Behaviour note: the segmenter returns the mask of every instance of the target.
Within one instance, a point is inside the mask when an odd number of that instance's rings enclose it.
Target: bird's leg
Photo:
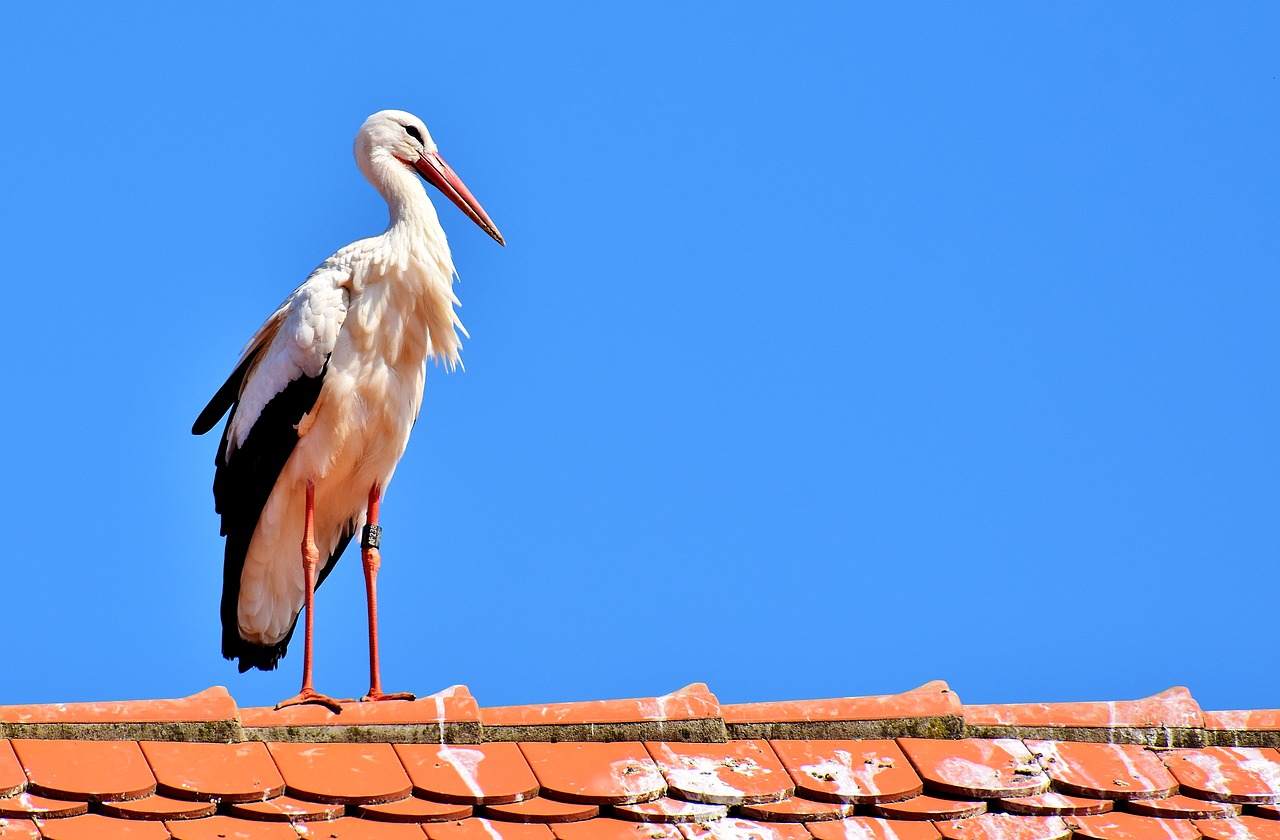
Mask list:
[[[368,610],[370,672],[370,688],[368,694],[361,700],[368,701],[395,700],[412,700],[416,697],[411,693],[385,694],[381,687],[378,644],[376,576],[380,566],[380,555],[379,548],[381,529],[378,523],[380,500],[380,488],[375,484],[369,491],[366,525],[362,537],[362,559],[367,592]]]
[[[314,593],[319,554],[314,538],[314,483],[308,479],[306,490],[306,503],[303,540],[301,546],[304,575],[304,606],[305,612],[304,635],[303,680],[300,693],[277,704],[276,710],[289,706],[304,704],[322,705],[336,713],[342,712],[339,701],[314,691],[312,679],[312,654]]]

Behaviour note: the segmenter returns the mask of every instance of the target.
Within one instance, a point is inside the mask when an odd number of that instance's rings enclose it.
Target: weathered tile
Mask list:
[[[550,827],[544,824],[529,824],[492,821],[481,818],[471,818],[466,820],[425,824],[423,828],[431,840],[554,840]],[[587,825],[594,821],[578,824]]]
[[[716,820],[725,817],[728,811],[727,806],[687,801],[665,797],[651,802],[613,806],[613,814],[622,819],[639,822],[666,823],[670,824]]]
[[[688,744],[661,742],[646,743],[645,747],[658,766],[671,793],[687,800],[710,804],[736,805],[778,801],[793,795],[794,787],[790,777],[767,742],[756,740],[738,740],[720,744]]]
[[[565,801],[595,804],[627,804],[657,799],[666,792],[666,785],[658,767],[640,742],[610,742],[528,743],[520,742],[520,748],[543,790],[554,797]]]
[[[1177,792],[1177,783],[1156,754],[1146,748],[1135,745],[1029,740],[1025,743],[1037,757],[1060,792],[1090,798],[1103,798],[1121,801],[1167,798]]]
[[[267,745],[291,796],[315,801],[336,804],[374,804],[406,798],[411,794],[412,785],[396,753],[390,744],[357,744],[335,743],[316,744],[271,742]]]
[[[556,840],[684,840],[683,836],[675,825],[647,823],[639,823],[610,818],[599,818],[587,821],[559,824],[549,826]],[[487,840],[481,836],[473,838],[460,838],[460,840]],[[452,838],[435,838],[432,840],[452,840]],[[510,838],[510,840],[526,840],[526,838]]]
[[[809,824],[806,826],[817,840],[937,840],[941,836],[931,822],[920,820],[893,820],[875,817],[854,816],[846,819]]]
[[[1189,820],[1155,818],[1115,811],[1107,814],[1091,816],[1071,816],[1064,819],[1077,837],[1086,840],[1198,840],[1200,833]]]
[[[1135,800],[1126,804],[1126,810],[1138,814],[1154,817],[1181,819],[1225,819],[1238,816],[1240,812],[1240,805],[1202,800],[1183,795],[1176,795],[1168,798],[1153,800]]]
[[[425,840],[426,834],[421,826],[412,824],[380,822],[365,820],[354,817],[342,817],[332,821],[308,826],[304,836],[309,840]]]
[[[1002,809],[1010,813],[1039,816],[1060,816],[1101,814],[1113,810],[1114,804],[1110,799],[1099,799],[1071,796],[1053,791],[1049,791],[1032,797],[1008,798],[998,800]]]
[[[33,821],[26,819],[10,819],[0,818],[0,840],[41,840],[39,829]]]
[[[891,819],[908,820],[951,820],[972,817],[986,812],[987,806],[984,801],[959,800],[925,795],[906,800],[892,803],[879,803],[871,807],[875,815]]]
[[[83,801],[73,801],[51,798],[28,793],[22,793],[13,796],[0,799],[0,817],[20,819],[47,818],[56,818],[80,815],[88,812],[88,804]]]
[[[1194,820],[1193,823],[1199,832],[1208,840],[1280,840],[1280,824],[1274,821],[1252,816],[1243,816],[1237,818],[1223,819]]]
[[[420,796],[445,802],[485,805],[517,802],[537,796],[539,789],[538,782],[516,743],[489,743],[480,745],[398,744],[393,746],[409,776],[415,793]]]
[[[900,801],[920,794],[923,789],[922,781],[895,741],[886,739],[857,741],[858,740],[778,740],[769,742],[790,775],[799,794],[811,799],[836,802],[865,803]]]
[[[704,823],[681,823],[677,826],[684,840],[812,840],[812,836],[804,824],[796,823],[767,823],[734,817],[728,817]]]
[[[355,806],[359,816],[368,819],[389,822],[421,823],[455,821],[463,820],[472,816],[473,806],[463,804],[434,802],[415,797],[411,797],[393,802]]]
[[[267,801],[239,803],[233,803],[227,807],[228,814],[246,819],[274,822],[305,822],[331,820],[343,815],[344,809],[342,805],[308,801],[289,796],[280,796]]]
[[[967,739],[956,741],[904,738],[897,742],[927,786],[935,791],[950,795],[988,799],[1034,795],[1048,789],[1051,781],[1023,743],[1015,739]]]
[[[168,742],[140,742],[140,747],[156,779],[159,793],[179,798],[236,802],[261,801],[284,793],[284,781],[264,744],[257,742],[229,744]]]
[[[780,802],[762,803],[740,806],[740,812],[745,818],[766,822],[794,823],[840,819],[852,815],[854,808],[853,804],[805,799],[804,797],[794,796]]]
[[[212,816],[216,810],[216,806],[213,802],[202,801],[180,800],[158,795],[153,795],[139,799],[104,803],[100,806],[101,812],[109,816],[125,819],[146,820],[181,820]]]
[[[935,827],[946,840],[1067,840],[1071,835],[1071,831],[1060,816],[1029,816],[999,813],[987,813],[967,819],[934,822]]]
[[[98,802],[111,800],[140,798],[155,792],[156,782],[137,743],[132,741],[83,741],[15,739],[11,743],[29,781],[29,790],[37,794],[58,798]]]
[[[1267,748],[1206,747],[1198,749],[1171,750],[1161,756],[1165,764],[1186,792],[1202,797],[1243,804],[1280,804],[1280,752]]]
[[[45,840],[170,840],[171,835],[162,822],[118,819],[93,813],[64,819],[38,820],[36,822]]]
[[[484,812],[485,817],[506,822],[535,823],[560,823],[584,820],[599,816],[599,806],[592,804],[560,802],[543,797],[537,797],[515,803],[486,806]]]
[[[222,815],[202,819],[178,821],[164,824],[175,840],[298,840],[300,835],[291,823],[285,822],[268,823],[254,820],[248,820]]]

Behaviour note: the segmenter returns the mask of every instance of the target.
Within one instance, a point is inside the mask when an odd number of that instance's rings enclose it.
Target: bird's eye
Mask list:
[[[416,140],[419,144],[423,144],[423,138],[421,133],[417,127],[411,125],[405,127],[406,132]]]

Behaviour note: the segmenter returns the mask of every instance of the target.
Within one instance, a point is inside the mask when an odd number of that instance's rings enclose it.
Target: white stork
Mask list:
[[[306,609],[302,689],[277,707],[312,702],[340,712],[338,701],[316,692],[312,682],[313,594],[362,525],[362,556],[368,597],[370,689],[364,700],[413,699],[409,694],[385,694],[381,688],[377,636],[378,511],[380,499],[403,453],[422,403],[427,357],[434,356],[451,369],[458,365],[462,326],[454,310],[454,266],[442,227],[418,175],[440,190],[499,244],[506,244],[487,214],[442,158],[421,119],[403,111],[385,110],[368,117],[356,135],[354,152],[361,171],[389,204],[390,224],[383,234],[351,243],[327,259],[292,293],[251,339],[234,371],[194,422],[193,434],[204,434],[231,410],[215,460],[214,497],[226,541],[221,609],[224,658],[238,660],[239,671],[274,669],[285,652],[301,610]]]

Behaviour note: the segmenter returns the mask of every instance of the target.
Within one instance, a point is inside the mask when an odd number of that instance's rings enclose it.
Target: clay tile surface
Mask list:
[[[360,703],[355,701],[343,703],[341,713],[336,714],[319,705],[296,705],[279,710],[269,707],[247,708],[239,711],[244,728],[269,729],[293,727],[338,727],[345,729],[354,726],[423,726],[434,727],[444,723],[478,723],[480,708],[465,686],[456,685],[437,693],[414,700],[382,703]]]
[[[899,744],[927,786],[937,791],[952,795],[985,798],[1028,796],[1042,792],[1050,786],[1049,778],[1024,744],[1017,739],[968,739],[956,742],[927,739],[902,738]]]
[[[1186,820],[1172,820],[1149,817],[1121,812],[1113,812],[1104,815],[1071,817],[1064,818],[1073,831],[1076,837],[1094,840],[1197,840],[1201,835],[1191,822]]]
[[[395,744],[394,749],[407,772],[416,795],[445,802],[481,805],[517,802],[537,795],[539,788],[538,782],[516,743],[490,743],[488,744],[455,746],[440,744]]]
[[[893,720],[961,715],[963,707],[944,681],[934,681],[915,689],[897,694],[815,700],[781,701],[723,705],[723,713],[726,724],[777,723],[827,721]]]
[[[261,800],[277,796],[284,792],[284,781],[264,744],[257,742],[234,744],[165,742],[143,741],[139,745],[156,779],[159,792],[176,798],[241,802]]]
[[[613,807],[613,813],[620,818],[633,821],[671,824],[714,820],[724,818],[728,812],[727,806],[673,799],[664,797],[650,802],[627,805],[618,805]]]
[[[965,723],[972,726],[988,726],[992,725],[1097,729],[1171,727],[1198,727],[1203,725],[1203,712],[1185,687],[1175,687],[1149,697],[1130,701],[1005,704],[964,706]]]
[[[223,815],[198,820],[169,823],[165,824],[175,840],[296,840],[299,836],[298,831],[289,823],[267,823],[250,821]]]
[[[39,830],[33,821],[22,819],[0,819],[0,840],[40,840]]]
[[[39,796],[34,794],[22,793],[0,800],[0,818],[67,817],[87,813],[88,803],[81,801],[70,801]]]
[[[1183,795],[1176,795],[1165,799],[1137,800],[1128,803],[1125,809],[1133,813],[1155,817],[1193,819],[1222,819],[1238,816],[1241,809],[1239,805],[1208,801]]]
[[[620,723],[650,721],[690,720],[720,717],[720,704],[704,684],[697,683],[668,694],[656,697],[483,708],[481,715],[484,726],[523,726]]]
[[[27,779],[10,743],[5,740],[0,742],[0,797],[8,796],[18,793],[26,787]]]
[[[285,795],[261,802],[235,803],[227,806],[228,813],[245,819],[275,822],[304,822],[334,819],[344,813],[343,805],[313,802]]]
[[[595,743],[522,743],[520,748],[545,793],[566,801],[600,804],[628,804],[656,799],[665,793],[666,785],[658,768],[641,743],[631,742]]]
[[[858,803],[897,801],[922,793],[922,781],[896,743],[891,740],[775,740],[770,744],[788,772],[799,793],[808,798],[827,801]]]
[[[471,805],[433,802],[415,797],[395,801],[395,802],[357,806],[359,816],[379,821],[420,823],[464,820],[473,815],[473,809]]]
[[[1070,837],[1071,831],[1060,816],[1042,817],[1022,816],[1010,814],[988,813],[970,819],[938,822],[935,826],[941,835],[948,840],[1065,840]]]
[[[140,798],[155,792],[156,782],[136,741],[75,741],[14,739],[11,743],[29,781],[29,790],[34,793],[57,798],[97,802],[109,800]]]
[[[1202,835],[1210,840],[1280,840],[1280,823],[1274,821],[1253,816],[1244,816],[1232,819],[1195,820],[1193,824]]]
[[[224,687],[213,687],[185,698],[155,700],[0,706],[0,723],[32,725],[39,724],[55,724],[61,726],[72,724],[148,723],[166,722],[189,723],[222,721],[237,718],[238,710],[235,702]]]
[[[673,794],[691,801],[712,804],[735,805],[777,801],[793,795],[794,787],[790,777],[767,742],[756,740],[738,740],[722,744],[686,744],[663,742],[652,742],[645,745],[650,756],[654,759]]]
[[[1060,816],[1098,814],[1109,812],[1115,805],[1110,799],[1097,799],[1072,796],[1052,791],[1030,797],[1000,799],[1002,809],[1010,813],[1041,816]]]
[[[1027,740],[1027,745],[1046,769],[1056,788],[1065,793],[1086,797],[1103,798],[1122,801],[1165,798],[1177,792],[1177,782],[1155,753],[1137,745],[1105,744]]]
[[[932,823],[925,821],[904,821],[860,816],[841,820],[812,824],[807,827],[816,840],[938,840],[940,835]]]
[[[555,840],[550,828],[544,824],[507,823],[479,818],[473,818],[464,820],[429,824],[424,827],[430,840]]]
[[[161,822],[116,819],[96,813],[86,815],[56,820],[36,821],[45,840],[170,840],[171,834]]]
[[[1208,747],[1194,750],[1174,750],[1162,756],[1165,764],[1186,791],[1200,797],[1245,804],[1272,804],[1280,802],[1280,753],[1273,749]]]
[[[549,827],[554,834],[554,840],[685,840],[676,825],[643,824],[610,818],[599,818],[589,821],[554,825]],[[543,838],[509,838],[509,840],[546,840]],[[478,837],[464,840],[486,840],[486,838]],[[434,840],[453,840],[450,838],[434,838]]]
[[[562,802],[541,797],[510,804],[486,806],[484,816],[497,820],[528,823],[558,823],[579,821],[593,818],[599,814],[599,807],[591,804]]]
[[[424,829],[419,825],[371,822],[352,817],[342,817],[330,822],[309,825],[305,837],[309,840],[425,840],[426,835]]]
[[[850,804],[812,800],[796,796],[779,802],[763,803],[740,806],[741,815],[749,818],[767,822],[806,822],[839,819],[852,815],[855,807]]]
[[[909,820],[951,820],[972,817],[986,812],[987,808],[986,801],[976,801],[958,800],[926,795],[922,795],[902,802],[883,803],[873,806],[872,810],[876,815],[892,819]]]
[[[102,803],[101,812],[107,815],[127,819],[150,820],[178,820],[212,816],[217,808],[213,802],[195,802],[188,800],[179,800],[157,795],[152,795],[141,799]]]
[[[286,789],[292,796],[313,801],[336,804],[373,804],[407,798],[413,786],[391,744],[351,744],[339,743],[317,744],[269,743],[268,749],[285,782]]]
[[[735,817],[730,817],[709,823],[681,823],[678,830],[685,840],[812,840],[812,836],[804,825],[798,824],[776,823],[768,824]]]

